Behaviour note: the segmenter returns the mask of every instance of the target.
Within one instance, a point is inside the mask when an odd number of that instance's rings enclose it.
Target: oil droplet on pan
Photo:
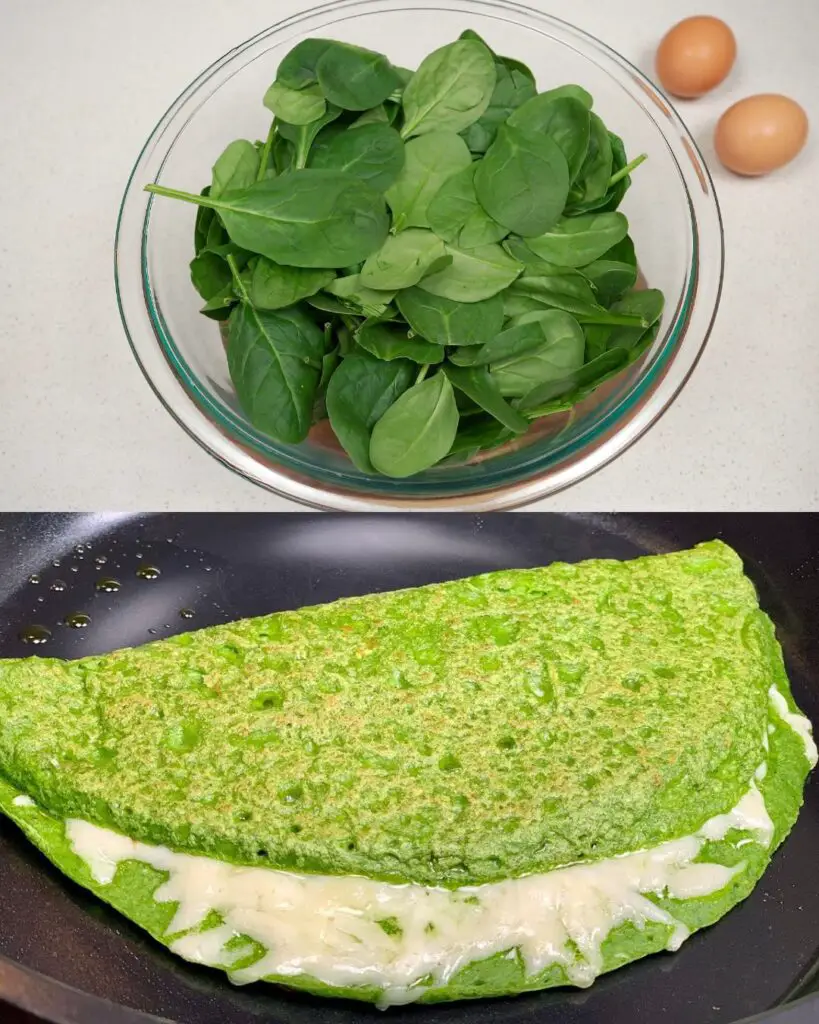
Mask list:
[[[81,612],[69,613],[64,619],[63,624],[71,628],[79,629],[87,627],[91,622],[91,618],[88,614]]]
[[[96,586],[97,591],[108,593],[115,593],[119,591],[121,587],[121,583],[116,579],[109,577],[103,577],[97,581]]]
[[[37,645],[46,643],[52,636],[51,631],[45,627],[40,625],[31,625],[21,630],[18,636],[22,642]]]
[[[64,581],[57,579],[50,584],[50,590],[57,592],[62,592],[67,590],[67,585]]]
[[[97,555],[94,560],[96,566],[100,567],[107,563],[107,557],[103,555]]]
[[[148,565],[140,565],[136,571],[136,576],[141,579],[148,580],[153,580],[157,578],[161,575],[160,569],[154,566]]]
[[[52,565],[56,567],[60,566],[61,562],[59,559],[55,559],[54,561],[53,559]]]
[[[70,571],[76,573],[80,572],[79,571],[79,566],[75,565],[71,565],[70,567]]]
[[[182,608],[179,613],[182,618],[188,620],[193,618],[195,613],[192,609],[186,608]]]
[[[159,631],[155,628],[148,628],[148,633],[152,635],[156,635]]]
[[[41,581],[41,576],[37,573],[32,573],[27,580],[31,584],[39,584]]]

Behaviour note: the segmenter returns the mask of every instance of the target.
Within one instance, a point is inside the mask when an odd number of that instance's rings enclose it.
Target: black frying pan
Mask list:
[[[784,643],[795,695],[802,708],[819,723],[819,517],[804,515],[670,515],[574,516],[526,514],[481,516],[219,515],[140,516],[0,515],[0,656],[46,655],[77,657],[223,621],[358,594],[432,582],[497,569],[595,557],[625,558],[682,547],[719,535],[739,550]],[[810,995],[819,959],[819,774],[813,773],[800,820],[752,896],[711,929],[693,936],[678,953],[657,955],[603,977],[588,991],[565,989],[506,1000],[391,1009],[387,1014],[351,1003],[321,1001],[263,985],[234,989],[219,972],[184,964],[93,897],[63,878],[4,818],[0,824],[0,998],[61,1024],[144,1024],[162,1019],[183,1024],[466,1024],[724,1024],[753,1017],[782,1024],[806,1024],[819,1020],[819,995]],[[48,643],[32,647],[18,637],[34,624],[53,632]],[[92,616],[89,627],[77,630],[59,623],[78,610]],[[94,585],[105,575],[121,581],[119,592],[99,592]],[[150,581],[136,576],[139,564],[157,567],[161,575]],[[59,579],[65,590],[50,588]]]

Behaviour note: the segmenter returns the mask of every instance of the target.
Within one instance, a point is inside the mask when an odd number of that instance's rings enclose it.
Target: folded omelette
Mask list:
[[[627,562],[597,561],[500,572],[422,588],[362,597],[218,626],[98,657],[70,661],[42,658],[0,661],[0,807],[59,868],[188,960],[224,969],[234,982],[270,981],[320,994],[391,1004],[504,995],[561,985],[587,986],[600,974],[659,950],[674,950],[695,930],[711,924],[748,895],[795,821],[816,752],[809,723],[793,704],[778,642],[735,552],[714,541],[686,551]]]

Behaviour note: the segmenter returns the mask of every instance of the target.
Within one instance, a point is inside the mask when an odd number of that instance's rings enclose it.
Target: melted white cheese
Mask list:
[[[153,898],[178,905],[168,931],[171,949],[191,961],[228,968],[247,957],[250,948],[235,948],[237,936],[249,936],[267,950],[254,964],[230,972],[233,982],[245,983],[271,976],[309,975],[331,986],[373,985],[382,989],[381,1006],[403,1003],[419,998],[427,984],[443,985],[468,963],[518,948],[529,977],[556,963],[564,968],[571,983],[587,987],[602,969],[602,944],[611,930],[628,921],[641,928],[653,921],[668,927],[667,949],[677,949],[689,934],[685,926],[647,897],[647,893],[685,899],[711,894],[724,888],[745,864],[728,867],[695,861],[706,840],[723,838],[733,828],[753,832],[758,842],[769,845],[774,828],[754,783],[733,810],[708,821],[698,833],[647,850],[521,878],[451,891],[414,884],[396,885],[356,876],[303,875],[257,867],[239,867],[205,857],[176,853],[164,847],[144,844],[77,819],[66,822],[66,837],[98,883],[110,884],[121,861],[137,860],[169,874]],[[213,909],[222,916],[222,924],[204,931],[194,931]]]
[[[792,712],[785,698],[775,685],[769,689],[769,697],[777,713],[783,721],[787,723],[790,728],[800,736],[804,744],[806,757],[813,768],[819,759],[819,753],[812,734],[812,724],[807,717],[799,713]]]

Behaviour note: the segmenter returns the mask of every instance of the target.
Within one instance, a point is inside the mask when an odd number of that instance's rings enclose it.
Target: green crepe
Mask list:
[[[456,582],[343,601],[214,627],[137,648],[71,662],[37,658],[0,662],[0,806],[63,871],[104,898],[167,944],[175,906],[152,898],[165,875],[136,860],[121,864],[112,884],[99,884],[66,838],[65,819],[77,817],[144,842],[237,864],[332,876],[348,875],[455,889],[550,872],[567,864],[597,862],[689,836],[740,802],[754,779],[774,827],[772,843],[747,842],[751,833],[735,829],[704,845],[697,860],[741,867],[719,891],[688,899],[650,898],[691,930],[711,923],[746,896],[795,820],[810,762],[807,743],[782,710],[795,712],[778,642],[734,551],[717,541],[687,551],[623,563],[603,561],[501,572]],[[420,1001],[512,993],[573,980],[559,964],[532,974],[513,949],[467,965],[440,982],[419,984]],[[603,943],[601,971],[666,947],[669,927],[653,921],[619,924]],[[316,992],[384,1001],[379,985],[327,985],[306,973],[285,977],[263,976]],[[258,961],[266,948],[255,945],[245,959]]]

